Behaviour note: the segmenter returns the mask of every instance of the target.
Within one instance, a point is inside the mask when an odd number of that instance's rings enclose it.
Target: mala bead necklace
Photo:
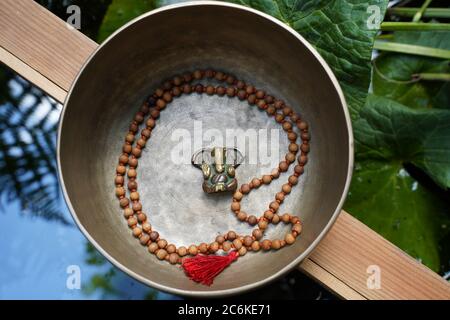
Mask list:
[[[211,70],[196,70],[166,81],[148,97],[134,117],[129,127],[116,170],[115,185],[115,192],[125,217],[134,237],[160,260],[165,260],[172,264],[181,264],[190,279],[206,285],[211,285],[215,276],[239,257],[243,256],[249,251],[257,252],[261,251],[277,250],[294,243],[302,230],[302,224],[299,218],[289,213],[279,214],[279,207],[297,184],[307,162],[310,148],[308,125],[293,109],[280,100],[224,72]],[[271,173],[260,177],[256,177],[238,187],[233,184],[234,192],[230,208],[238,220],[255,227],[250,235],[240,235],[232,230],[216,237],[212,242],[177,247],[166,240],[152,227],[143,208],[138,190],[137,175],[138,161],[161,113],[175,98],[192,93],[234,97],[260,109],[282,126],[290,143],[285,157]],[[241,200],[253,190],[269,184],[274,180],[279,178],[281,173],[286,172],[295,162],[294,171],[282,186],[261,216],[247,214],[241,207]],[[270,223],[277,225],[279,221],[292,226],[283,239],[263,239],[264,234]],[[198,81],[210,79],[224,85],[203,85]],[[127,181],[128,196],[125,186],[125,176],[129,177]],[[141,124],[145,125],[138,135]],[[293,130],[297,127],[299,135]],[[227,253],[218,255],[219,251]]]

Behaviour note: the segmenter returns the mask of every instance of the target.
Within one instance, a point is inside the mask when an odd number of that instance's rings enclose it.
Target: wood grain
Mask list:
[[[321,283],[325,287],[342,299],[351,300],[367,300],[367,298],[363,296],[344,282],[337,278],[327,270],[310,259],[305,259],[299,266],[299,270],[313,279]]]
[[[53,82],[38,72],[9,52],[4,49],[5,48],[0,47],[0,61],[6,65],[39,88],[46,92],[56,100],[63,103],[67,93],[67,91],[58,86]]]
[[[367,299],[450,299],[450,283],[410,256],[347,213],[342,211],[333,227],[309,258],[328,272]],[[381,289],[368,289],[367,282],[370,275],[367,271],[369,266],[378,266],[380,270]],[[323,277],[317,273],[317,279],[321,282]]]
[[[3,49],[11,53],[39,73],[53,82],[58,86],[67,91],[87,57],[95,50],[97,44],[75,29],[70,29],[66,23],[38,4],[30,0],[2,0],[0,7],[0,42]]]
[[[342,212],[333,227],[316,249],[299,267],[301,271],[318,281],[344,299],[450,299],[450,284],[363,224],[345,212]],[[1,61],[54,97],[62,103],[78,71],[98,45],[79,32],[68,28],[65,23],[48,11],[30,0],[3,0],[0,9],[0,57]],[[373,265],[380,267],[381,289],[369,289],[367,285],[368,275],[367,268]]]

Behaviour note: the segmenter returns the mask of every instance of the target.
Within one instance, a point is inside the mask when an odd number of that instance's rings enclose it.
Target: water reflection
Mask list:
[[[71,299],[92,298],[143,299],[172,298],[139,283],[117,270],[110,264],[89,244],[75,225],[63,200],[56,174],[55,152],[56,130],[61,106],[24,80],[2,67],[0,81],[0,180],[3,186],[0,192],[2,203],[0,219],[0,249],[2,260],[0,267],[0,298],[35,299]],[[80,287],[70,282],[74,276],[79,277]],[[71,270],[79,270],[79,274],[73,274]]]

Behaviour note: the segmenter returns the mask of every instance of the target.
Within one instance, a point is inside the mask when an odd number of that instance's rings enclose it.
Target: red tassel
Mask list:
[[[232,251],[227,255],[198,255],[194,257],[190,258],[185,258],[182,263],[182,267],[184,268],[185,272],[191,280],[210,286],[213,282],[214,278],[220,273],[229,265],[239,257],[236,251]]]

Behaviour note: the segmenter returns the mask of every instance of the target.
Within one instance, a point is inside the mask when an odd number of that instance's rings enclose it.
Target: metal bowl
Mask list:
[[[61,118],[58,143],[58,167],[65,197],[76,223],[94,246],[117,267],[147,285],[176,294],[192,296],[221,296],[239,293],[266,284],[298,265],[316,246],[330,228],[341,210],[349,185],[353,163],[353,144],[350,120],[342,92],[330,68],[308,42],[291,29],[274,18],[243,6],[209,1],[186,3],[170,6],[144,14],[121,28],[98,48],[85,64],[69,92]],[[188,279],[181,269],[156,259],[131,234],[114,193],[115,168],[129,123],[145,97],[165,79],[183,71],[210,67],[229,72],[285,100],[309,122],[312,139],[309,162],[299,184],[279,210],[299,215],[304,223],[304,231],[295,244],[274,252],[248,253],[217,277],[211,287],[198,284]],[[195,124],[202,124],[203,130],[216,129],[223,133],[228,129],[279,129],[278,125],[265,114],[239,100],[193,94],[176,99],[162,114],[139,164],[138,179],[142,201],[151,223],[166,240],[177,245],[212,241],[217,234],[230,230],[249,235],[252,228],[237,221],[229,208],[231,198],[229,194],[213,196],[204,194],[201,188],[202,178],[201,172],[189,164],[177,164],[171,161],[171,152],[179,142],[172,134],[177,129],[193,133]],[[261,214],[288,177],[287,173],[268,186],[254,191],[242,202],[246,212]],[[268,165],[243,163],[237,170],[238,181],[248,181],[251,177],[270,171]],[[267,238],[281,237],[286,230],[280,225],[270,227]],[[287,138],[280,134],[280,156],[287,150]]]

